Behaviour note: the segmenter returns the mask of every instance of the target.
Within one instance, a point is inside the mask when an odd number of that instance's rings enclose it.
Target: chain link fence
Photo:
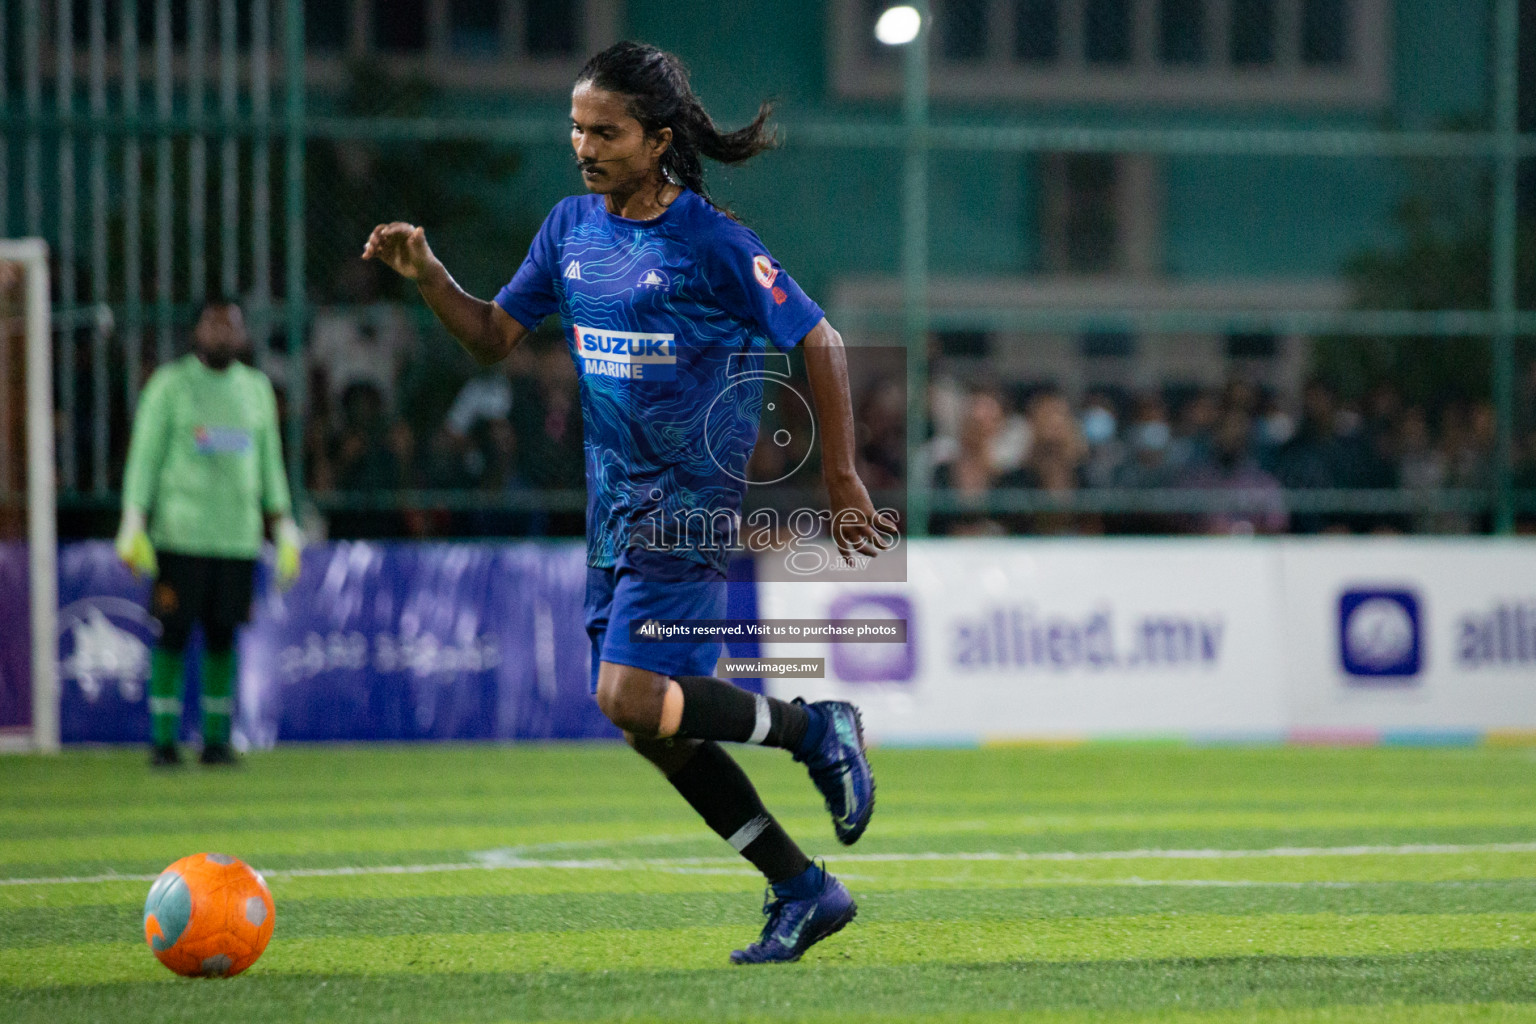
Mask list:
[[[914,389],[897,427],[877,381],[859,396],[864,467],[876,473],[905,429],[901,484],[922,497],[910,526],[940,532],[1466,531],[1505,529],[1536,512],[1536,370],[1532,370],[1533,210],[1516,210],[1515,170],[1536,146],[1514,130],[1521,115],[1514,2],[1490,3],[1483,49],[1495,85],[1464,74],[1415,85],[1415,67],[1395,67],[1386,0],[935,0],[926,24],[923,104],[913,106],[906,48],[875,39],[884,1],[830,0],[763,34],[722,16],[720,38],[676,43],[721,123],[739,124],[783,76],[782,150],[711,176],[716,195],[760,231],[854,346],[906,346]],[[372,225],[395,218],[427,225],[432,244],[469,291],[487,297],[510,276],[549,205],[578,186],[565,153],[564,95],[585,56],[621,35],[672,32],[654,5],[530,0],[15,0],[4,5],[0,234],[45,236],[55,254],[59,465],[66,530],[104,531],[112,519],[135,396],[154,367],[186,349],[186,328],[207,295],[238,296],[252,325],[253,359],[279,384],[295,481],[338,536],[580,533],[583,478],[577,381],[558,331],[549,327],[507,365],[486,373],[462,356],[403,281],[356,258]],[[799,78],[753,62],[760,51],[788,64],[819,47]],[[1397,112],[1405,124],[1369,124],[1359,111]]]

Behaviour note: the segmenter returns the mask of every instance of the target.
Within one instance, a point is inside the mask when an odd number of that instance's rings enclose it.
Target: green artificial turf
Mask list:
[[[768,750],[740,752],[766,800],[809,852],[824,856],[861,902],[859,920],[793,966],[734,969],[726,958],[760,928],[761,883],[633,753],[614,745],[525,746],[299,747],[251,756],[239,771],[150,772],[140,751],[74,751],[57,758],[0,757],[0,1022],[645,1020],[1387,1022],[1536,1021],[1536,751],[1522,748],[1406,749],[1212,748],[1105,744],[1061,749],[875,750],[881,804],[868,835],[851,851],[838,847],[812,787],[791,760]],[[234,854],[266,872],[278,907],[275,937],[259,963],[237,979],[192,982],[170,975],[143,944],[140,914],[148,878],[174,859],[206,849]]]

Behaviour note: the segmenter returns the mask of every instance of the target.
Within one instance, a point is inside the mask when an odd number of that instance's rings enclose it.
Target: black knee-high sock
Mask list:
[[[741,768],[719,744],[711,741],[701,744],[692,758],[668,779],[712,829],[764,874],[770,883],[782,882],[803,872],[811,862],[765,808],[753,785]]]
[[[720,679],[692,676],[675,678],[685,697],[678,735],[687,738],[758,744],[796,751],[805,736],[811,717],[804,706],[749,692]]]

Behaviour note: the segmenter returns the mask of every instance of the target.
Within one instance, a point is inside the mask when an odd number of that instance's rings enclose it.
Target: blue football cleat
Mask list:
[[[796,752],[796,759],[806,764],[812,780],[823,796],[838,839],[843,845],[852,845],[863,835],[871,817],[875,800],[875,782],[865,752],[860,712],[853,704],[840,701],[821,701],[807,706],[809,710],[822,716],[825,728],[819,742],[809,752]]]
[[[770,886],[764,905],[767,920],[759,940],[743,950],[732,951],[730,961],[735,964],[781,963],[798,961],[809,947],[840,930],[856,917],[857,906],[843,884],[823,868],[813,865],[806,873],[820,872],[820,884],[812,896],[795,899],[793,881]]]

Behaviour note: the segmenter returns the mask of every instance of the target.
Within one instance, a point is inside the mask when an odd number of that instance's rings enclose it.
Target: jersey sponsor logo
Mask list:
[[[775,303],[781,306],[787,299],[787,293],[780,287],[775,286],[770,290]]]
[[[577,352],[582,364],[583,373],[622,379],[653,381],[675,379],[677,352],[674,334],[654,334],[614,331],[577,325],[574,329]]]
[[[765,254],[753,255],[752,263],[754,276],[760,285],[766,289],[772,288],[777,276],[778,272],[773,266],[771,261]]]
[[[194,429],[194,446],[197,453],[205,455],[215,455],[219,454],[238,455],[247,453],[251,448],[251,436],[248,430],[235,427],[200,425]]]
[[[642,289],[669,290],[671,282],[668,275],[653,269],[643,272],[637,282],[637,287]]]
[[[568,280],[583,280],[580,262],[573,259],[567,266],[562,276]]]

